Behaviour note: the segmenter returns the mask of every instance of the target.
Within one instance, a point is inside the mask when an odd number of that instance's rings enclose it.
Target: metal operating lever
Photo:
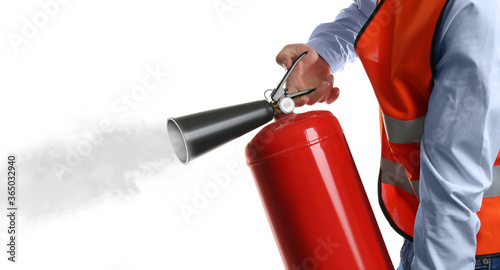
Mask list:
[[[293,63],[291,67],[287,71],[286,73],[277,86],[272,92],[270,96],[273,101],[277,103],[281,98],[288,97],[292,98],[308,94],[314,91],[316,89],[311,89],[294,93],[292,94],[288,94],[288,90],[285,86],[287,80],[291,73],[294,69],[300,60],[307,55],[308,51],[306,51],[300,55]]]
[[[270,96],[272,103],[277,104],[281,112],[287,114],[292,112],[295,106],[292,98],[297,97],[308,94],[312,92],[317,89],[311,89],[297,92],[292,94],[288,94],[288,90],[285,86],[287,80],[291,73],[294,69],[300,60],[307,55],[308,51],[306,51],[300,55],[292,64],[292,65],[288,70],[275,89],[272,89]]]

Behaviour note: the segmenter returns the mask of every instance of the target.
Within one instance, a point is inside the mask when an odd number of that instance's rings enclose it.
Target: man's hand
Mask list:
[[[297,65],[287,81],[286,86],[290,93],[316,88],[316,90],[310,94],[295,98],[294,97],[295,104],[297,107],[305,105],[305,104],[312,105],[318,102],[325,102],[329,104],[333,103],[339,97],[339,88],[333,87],[334,77],[331,73],[329,65],[317,54],[315,50],[306,44],[291,44],[285,46],[279,53],[276,58],[276,62],[288,69],[289,69],[296,58],[305,51],[308,50],[309,52]]]

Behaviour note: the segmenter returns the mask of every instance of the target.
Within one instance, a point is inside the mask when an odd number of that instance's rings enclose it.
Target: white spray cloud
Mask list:
[[[163,122],[155,125],[141,123],[116,126],[112,132],[103,133],[102,138],[98,144],[93,144],[87,151],[85,155],[79,155],[76,149],[85,136],[79,136],[82,132],[71,132],[60,134],[45,142],[37,148],[29,149],[19,153],[19,206],[20,212],[32,221],[42,218],[63,214],[70,215],[80,207],[84,207],[108,197],[121,197],[136,194],[140,192],[136,181],[143,178],[136,176],[154,175],[165,169],[170,163],[174,162],[175,156],[169,144],[166,129]],[[80,127],[89,126],[88,123],[79,125]],[[68,163],[68,159],[73,159],[73,164]],[[62,175],[60,168],[64,170]]]

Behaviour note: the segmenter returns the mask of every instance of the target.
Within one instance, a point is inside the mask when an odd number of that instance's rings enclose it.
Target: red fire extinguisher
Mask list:
[[[333,270],[356,269],[382,270],[393,269],[392,265],[341,128],[336,118],[329,111],[316,111],[293,115],[294,103],[293,98],[311,93],[315,88],[290,94],[285,86],[287,79],[299,61],[306,56],[307,50],[297,58],[276,87],[265,92],[271,92],[267,100],[257,101],[168,119],[167,126],[169,137],[174,151],[181,162],[186,164],[195,158],[276,118],[275,122],[263,128],[249,144],[246,149],[247,162],[252,172],[284,263],[288,270]]]
[[[287,270],[314,269],[320,270],[367,269],[394,269],[346,141],[338,120],[329,111],[312,111],[307,113],[282,115],[276,117],[276,121],[263,128],[251,141],[246,148],[247,163],[251,170],[283,261]]]

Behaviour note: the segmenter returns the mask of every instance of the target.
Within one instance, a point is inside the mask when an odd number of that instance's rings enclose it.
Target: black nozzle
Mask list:
[[[170,140],[174,150],[177,156],[182,163],[186,164],[191,160],[195,158],[260,126],[272,120],[275,113],[273,105],[266,100],[262,100],[212,110],[193,114],[176,118],[169,118],[167,121],[167,128]]]

